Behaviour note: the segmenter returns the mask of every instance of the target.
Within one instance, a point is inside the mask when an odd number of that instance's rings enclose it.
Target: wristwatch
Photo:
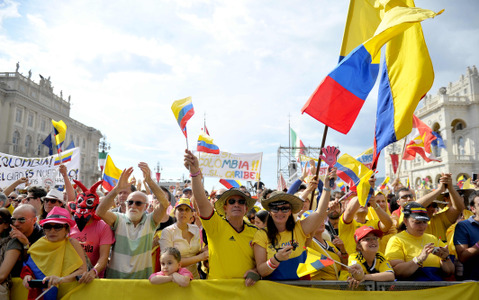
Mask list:
[[[27,245],[23,245],[23,248],[26,250],[30,249],[29,248],[29,243],[25,244]]]

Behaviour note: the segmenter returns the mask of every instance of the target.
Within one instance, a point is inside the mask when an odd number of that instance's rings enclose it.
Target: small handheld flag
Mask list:
[[[103,177],[103,181],[102,185],[106,190],[110,191],[114,188],[118,181],[122,172],[122,171],[115,166],[110,156],[107,156]]]
[[[177,121],[180,128],[185,136],[186,137],[187,137],[187,133],[186,124],[190,118],[194,115],[194,108],[192,102],[192,98],[190,97],[186,97],[188,98],[181,99],[173,102],[173,103],[171,108]]]
[[[226,179],[220,179],[219,182],[224,185],[227,189],[235,188],[239,188],[242,185],[240,181],[236,180]]]
[[[308,247],[307,250],[308,251],[307,256],[305,263],[299,263],[297,270],[297,276],[302,277],[313,273],[325,267],[332,265],[335,261]]]
[[[66,137],[67,125],[61,120],[57,122],[52,119],[52,123],[54,127],[54,134],[57,147],[57,152],[59,153],[61,152],[61,148]]]
[[[213,142],[213,140],[208,134],[201,132],[198,138],[197,147],[197,151],[202,152],[215,154],[219,154],[220,152],[218,145],[217,147]]]

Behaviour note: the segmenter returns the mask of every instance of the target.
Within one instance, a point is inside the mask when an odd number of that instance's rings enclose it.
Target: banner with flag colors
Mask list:
[[[186,125],[188,121],[194,114],[194,108],[192,102],[192,98],[190,97],[186,97],[188,98],[181,99],[173,102],[172,106],[171,108],[177,121],[180,128],[185,136],[186,138],[187,136],[187,132]]]
[[[117,168],[114,164],[110,156],[108,155],[106,159],[105,167],[103,177],[103,181],[102,185],[104,189],[110,191],[114,188],[118,181],[122,172],[122,170]]]

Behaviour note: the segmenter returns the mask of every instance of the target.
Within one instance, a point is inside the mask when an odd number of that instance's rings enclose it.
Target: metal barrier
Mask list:
[[[349,285],[347,281],[315,281],[300,280],[296,281],[282,281],[278,283],[281,283],[291,285],[306,287],[326,289],[341,290],[350,290]],[[365,281],[360,284],[356,290],[363,291],[375,291],[375,281]]]
[[[467,281],[401,281],[383,282],[365,281],[360,284],[356,290],[357,291],[397,291],[416,290],[455,285],[466,282]],[[340,290],[350,290],[348,282],[344,281],[306,281],[300,280],[298,281],[280,281],[279,283],[304,287]]]
[[[375,287],[377,291],[396,291],[415,290],[432,288],[439,287],[449,286],[464,283],[464,281],[395,281],[393,282],[376,282]]]

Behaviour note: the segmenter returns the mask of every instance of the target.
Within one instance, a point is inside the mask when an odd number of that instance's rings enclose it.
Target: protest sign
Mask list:
[[[52,156],[28,158],[15,156],[10,154],[0,153],[0,187],[4,188],[10,185],[20,178],[24,177],[28,178],[30,185],[47,186],[64,185],[63,178],[58,171],[58,167],[62,161],[67,168],[69,178],[78,180],[80,175],[80,148],[73,148]]]
[[[201,153],[199,156],[199,165],[204,177],[217,177],[225,179],[229,179],[253,181],[259,180],[261,168],[262,157],[262,153],[253,153],[249,154],[241,153],[236,153],[220,152],[220,154]]]

